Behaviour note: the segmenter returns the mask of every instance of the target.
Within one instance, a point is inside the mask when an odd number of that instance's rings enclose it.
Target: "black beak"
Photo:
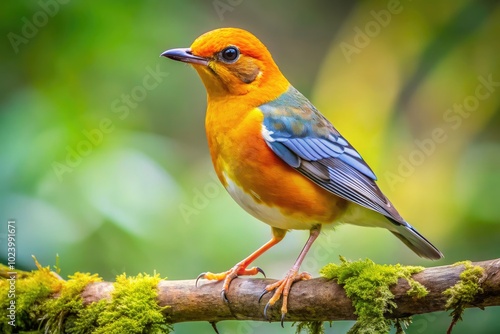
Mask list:
[[[201,57],[196,56],[192,54],[191,49],[187,48],[178,48],[174,49],[171,49],[164,52],[159,56],[161,56],[169,58],[173,60],[179,61],[187,63],[202,65],[207,66],[208,64],[208,59]]]

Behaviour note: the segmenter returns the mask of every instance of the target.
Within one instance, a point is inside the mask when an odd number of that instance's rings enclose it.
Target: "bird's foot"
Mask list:
[[[307,272],[298,273],[298,269],[292,268],[287,274],[284,278],[276,282],[265,287],[264,291],[259,298],[259,302],[264,295],[274,290],[274,293],[266,305],[264,309],[264,315],[267,320],[267,312],[268,308],[272,306],[282,297],[281,318],[281,322],[282,328],[287,311],[288,313],[287,305],[288,301],[288,297],[292,284],[298,281],[311,279],[313,277]]]
[[[207,272],[202,273],[197,277],[195,285],[197,286],[199,279],[203,279],[220,281],[224,281],[222,290],[221,295],[224,301],[228,302],[227,295],[231,281],[235,278],[239,276],[246,275],[256,275],[260,273],[265,276],[266,276],[264,272],[261,268],[257,267],[248,268],[241,263],[237,263],[234,267],[227,271],[219,273],[215,273]]]

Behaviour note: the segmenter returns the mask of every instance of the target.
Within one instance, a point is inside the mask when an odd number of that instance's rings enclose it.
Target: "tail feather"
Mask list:
[[[376,211],[365,208],[359,205],[353,204],[348,209],[342,218],[342,222],[361,226],[386,228],[404,243],[404,244],[421,257],[434,260],[437,260],[444,257],[442,253],[423,236],[414,228],[398,215],[397,217],[391,217],[385,216]]]
[[[437,260],[444,257],[442,253],[431,243],[414,228],[409,224],[405,222],[405,223],[394,222],[395,226],[394,225],[395,229],[391,229],[391,232],[403,242],[407,246],[418,255],[421,257],[426,258],[433,260]]]

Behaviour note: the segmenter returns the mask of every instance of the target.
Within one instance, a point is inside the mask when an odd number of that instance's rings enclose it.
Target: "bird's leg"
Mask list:
[[[300,266],[313,243],[319,235],[321,228],[320,224],[310,229],[310,235],[307,241],[293,266],[282,280],[269,285],[265,289],[261,297],[267,293],[275,290],[273,295],[266,305],[264,311],[264,315],[267,319],[267,309],[275,304],[281,297],[283,298],[281,310],[281,323],[283,327],[284,318],[287,312],[287,305],[289,292],[293,283],[300,280],[306,280],[312,278],[310,274],[306,272],[299,273]]]
[[[247,268],[252,262],[269,249],[278,243],[285,237],[286,230],[274,228],[272,229],[273,235],[272,239],[258,249],[246,258],[239,262],[228,271],[217,273],[206,272],[201,274],[197,277],[196,284],[197,285],[199,279],[204,278],[204,279],[220,281],[224,279],[224,282],[221,294],[224,300],[227,301],[227,297],[226,297],[231,281],[235,278],[242,275],[254,275],[261,273],[265,276],[263,270],[258,267]]]

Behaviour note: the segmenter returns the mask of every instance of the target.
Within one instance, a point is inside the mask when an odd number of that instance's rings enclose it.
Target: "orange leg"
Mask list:
[[[265,273],[259,267],[246,268],[261,255],[282,240],[286,234],[286,230],[276,229],[278,228],[272,228],[273,235],[272,239],[243,260],[236,264],[234,267],[227,271],[220,273],[214,273],[208,272],[202,273],[197,277],[196,284],[197,285],[199,279],[202,278],[210,280],[215,280],[219,281],[224,280],[223,288],[221,294],[225,301],[228,301],[226,295],[232,280],[237,277],[243,275],[255,275],[261,272],[265,277]]]
[[[287,310],[288,297],[292,284],[297,281],[309,279],[313,276],[306,272],[299,273],[300,266],[313,243],[316,240],[320,233],[321,226],[317,225],[310,230],[310,235],[292,268],[291,268],[283,279],[275,283],[268,285],[259,299],[267,293],[275,290],[273,295],[266,305],[264,311],[265,316],[267,319],[267,309],[275,304],[281,297],[283,298],[281,310],[281,324],[283,327],[283,323]]]

